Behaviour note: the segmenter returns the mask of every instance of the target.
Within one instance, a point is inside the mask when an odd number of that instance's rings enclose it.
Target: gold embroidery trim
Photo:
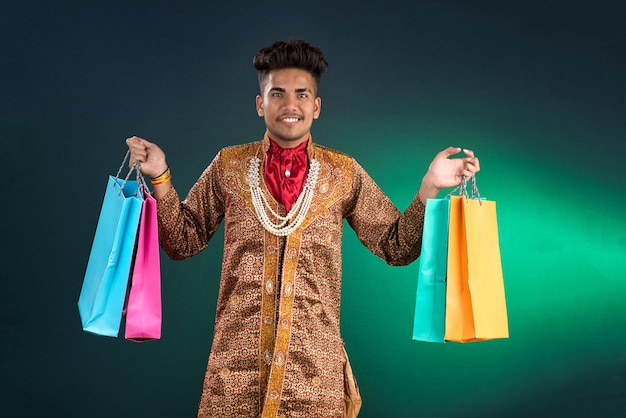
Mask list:
[[[270,295],[266,290],[266,286],[262,284],[262,296],[260,326],[259,357],[259,407],[262,407],[263,394],[266,393],[274,349],[275,325],[274,319],[276,310],[276,295],[272,292]],[[279,248],[279,237],[273,235],[267,231],[264,232],[264,271],[261,279],[262,283],[271,280],[275,281],[277,279]]]
[[[267,387],[267,395],[263,406],[262,413],[262,418],[273,418],[277,415],[280,404],[280,400],[283,387],[286,366],[288,361],[289,353],[289,345],[291,334],[291,325],[293,317],[293,307],[295,283],[295,277],[301,241],[301,228],[288,235],[285,247],[283,265],[283,271],[279,302],[279,319],[277,322],[281,325],[276,327],[276,338],[272,363],[270,367],[269,377]]]

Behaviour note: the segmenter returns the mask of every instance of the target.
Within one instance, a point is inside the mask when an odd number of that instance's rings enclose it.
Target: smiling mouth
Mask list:
[[[293,116],[289,116],[287,117],[283,117],[280,119],[282,122],[289,123],[295,123],[299,121],[300,119],[299,117]]]

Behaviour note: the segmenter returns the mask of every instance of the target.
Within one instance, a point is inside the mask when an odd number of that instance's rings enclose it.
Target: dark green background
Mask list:
[[[76,306],[108,174],[115,172],[125,152],[124,138],[134,134],[153,140],[165,148],[178,190],[184,195],[221,146],[260,139],[264,128],[253,107],[258,82],[251,61],[256,50],[279,38],[302,37],[325,50],[330,67],[321,85],[323,113],[312,129],[315,141],[354,155],[402,211],[408,205],[435,153],[450,145],[472,148],[482,160],[479,184],[482,195],[497,201],[501,249],[511,333],[510,339],[470,344],[429,344],[411,340],[418,262],[404,268],[390,268],[365,250],[346,228],[342,331],[364,399],[362,417],[617,417],[626,415],[626,168],[624,163],[626,123],[626,5],[616,1],[395,1],[335,2],[175,2],[5,1],[0,6],[0,125],[2,182],[0,324],[0,415],[8,417],[194,417],[211,340],[221,256],[221,235],[199,257],[181,263],[163,259],[163,340],[140,344],[83,333]]]

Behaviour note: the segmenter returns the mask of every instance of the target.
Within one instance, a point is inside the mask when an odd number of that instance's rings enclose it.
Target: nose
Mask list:
[[[297,107],[297,99],[296,95],[292,94],[286,94],[284,97],[283,107],[290,110],[298,108]]]

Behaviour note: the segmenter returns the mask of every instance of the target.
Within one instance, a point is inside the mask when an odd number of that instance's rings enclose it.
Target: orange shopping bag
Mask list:
[[[503,338],[508,338],[508,323],[502,270],[499,246],[495,201],[470,199],[465,196],[451,196],[449,230],[446,306],[446,322],[445,341],[466,342]]]

